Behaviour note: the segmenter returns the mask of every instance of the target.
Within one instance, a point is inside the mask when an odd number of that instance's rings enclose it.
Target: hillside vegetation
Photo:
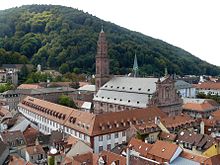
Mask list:
[[[118,26],[112,23],[104,21],[87,13],[71,8],[61,6],[45,5],[31,5],[0,11],[0,65],[3,63],[26,63],[30,62],[36,65],[41,64],[43,68],[49,68],[56,69],[64,73],[68,72],[83,73],[95,73],[95,59],[98,36],[102,23],[107,36],[109,55],[111,59],[111,72],[114,74],[125,74],[130,72],[133,65],[133,60],[136,52],[137,55],[141,75],[162,75],[166,66],[169,73],[184,74],[194,74],[199,75],[203,74],[216,75],[220,73],[220,68],[203,61],[187,52],[182,49],[178,48],[167,43],[127,29]]]

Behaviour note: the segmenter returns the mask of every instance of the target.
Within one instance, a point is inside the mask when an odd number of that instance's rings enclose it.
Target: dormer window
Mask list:
[[[129,89],[132,90],[132,87]]]

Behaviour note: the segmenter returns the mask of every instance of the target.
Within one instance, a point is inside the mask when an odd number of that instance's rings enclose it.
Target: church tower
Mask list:
[[[96,64],[96,74],[95,79],[96,91],[98,91],[109,79],[110,78],[109,73],[109,58],[108,56],[106,36],[102,28],[100,33],[99,34],[99,38],[97,43],[97,47]]]

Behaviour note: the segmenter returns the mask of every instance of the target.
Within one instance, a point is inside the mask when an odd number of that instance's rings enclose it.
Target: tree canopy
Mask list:
[[[58,100],[58,104],[73,108],[77,109],[77,107],[75,103],[72,98],[66,95],[61,95]]]
[[[71,72],[84,73],[95,73],[95,59],[98,35],[103,24],[107,37],[108,43],[108,53],[110,57],[110,69],[112,74],[126,74],[130,72],[133,64],[134,55],[137,54],[139,68],[141,75],[162,75],[166,67],[169,73],[174,73],[182,75],[187,74],[204,75],[202,74],[213,75],[219,75],[220,71],[219,67],[210,64],[196,57],[180,48],[174,46],[162,41],[118,26],[112,23],[104,21],[100,19],[82,11],[68,7],[48,5],[28,5],[23,7],[9,9],[0,11],[0,49],[0,64],[5,63],[27,63],[29,59],[34,65],[40,64],[44,68],[49,68],[58,70],[63,73]]]

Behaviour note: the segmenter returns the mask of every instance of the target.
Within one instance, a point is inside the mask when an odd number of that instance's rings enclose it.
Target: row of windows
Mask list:
[[[51,133],[52,130],[63,129],[63,128],[64,127],[59,124],[55,122],[41,116],[35,114],[25,109],[21,108],[20,109],[19,107],[20,111],[22,111],[27,114],[33,118],[33,120],[38,120],[39,128],[43,131],[49,133]],[[65,127],[64,130],[66,133],[71,134],[75,137],[79,138],[88,142],[89,142],[89,136],[86,135],[75,130]]]
[[[119,137],[119,133],[117,132],[118,133],[114,133],[114,138],[118,138]],[[110,140],[111,138],[111,134],[108,134],[107,136],[107,140]],[[103,141],[103,136],[99,136],[99,141]],[[126,134],[125,131],[123,131],[122,134],[123,138]]]
[[[107,144],[107,150],[110,150],[115,147],[119,145],[119,143],[118,142],[114,143],[113,147],[111,144]],[[104,147],[103,146],[99,146],[99,150],[98,148],[99,152],[103,151]],[[122,144],[126,142],[124,141],[122,141]]]

